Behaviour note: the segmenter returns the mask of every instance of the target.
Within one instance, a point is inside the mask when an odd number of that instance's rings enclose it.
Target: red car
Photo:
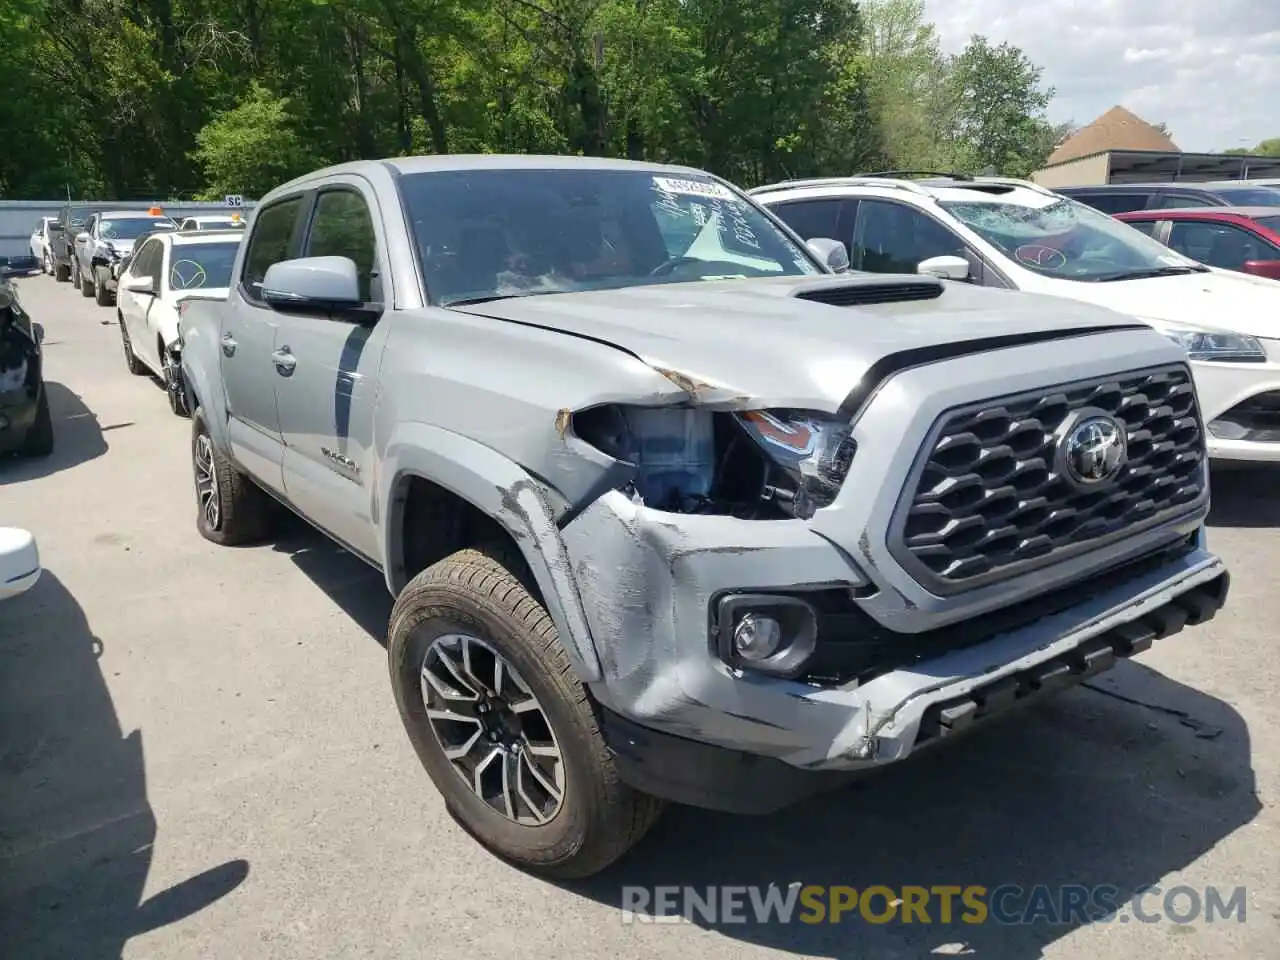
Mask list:
[[[1125,222],[1175,250],[1207,265],[1273,279],[1280,280],[1280,207],[1236,207],[1218,206],[1177,209],[1153,209],[1113,214],[1115,218]]]

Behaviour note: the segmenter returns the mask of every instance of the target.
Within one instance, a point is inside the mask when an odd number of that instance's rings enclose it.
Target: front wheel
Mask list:
[[[54,263],[52,272],[54,276],[55,281],[60,283],[69,281],[70,275],[70,267],[68,264]]]
[[[272,506],[269,497],[245,475],[234,468],[216,448],[205,424],[203,412],[198,409],[192,419],[192,460],[198,511],[197,528],[203,537],[221,546],[234,546],[261,540],[269,533]]]
[[[77,265],[76,273],[81,294],[85,298],[92,298],[95,294],[95,288],[92,275],[86,276],[82,273]]]
[[[118,322],[121,333],[123,351],[128,371],[134,375],[144,375],[150,372],[137,356],[132,344],[130,336],[122,314],[118,314]]]
[[[185,386],[180,366],[173,354],[161,346],[160,353],[162,359],[163,379],[171,411],[177,416],[185,418],[190,416],[187,400]]]
[[[557,878],[580,878],[596,874],[627,852],[658,818],[663,804],[622,783],[584,687],[574,676],[552,620],[516,573],[523,568],[517,555],[499,546],[459,551],[420,573],[401,593],[392,612],[388,644],[391,681],[402,720],[418,756],[449,809],[467,831],[496,854],[524,868]]]
[[[107,307],[113,305],[114,298],[111,292],[107,290],[101,271],[97,275],[97,280],[95,284],[94,292],[96,305]]]
[[[34,420],[24,440],[22,452],[25,456],[36,458],[46,457],[53,453],[55,437],[46,384],[42,384]]]

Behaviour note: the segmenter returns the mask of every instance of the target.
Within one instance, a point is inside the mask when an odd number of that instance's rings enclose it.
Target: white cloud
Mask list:
[[[1186,5],[1155,6],[1141,0],[1096,0],[1088,5],[1069,0],[1048,0],[1016,5],[1007,0],[927,0],[928,16],[935,22],[945,50],[957,52],[974,32],[1018,46],[1044,70],[1043,82],[1057,90],[1049,111],[1051,120],[1086,124],[1118,103],[1152,123],[1165,122],[1179,146],[1186,151],[1215,151],[1254,144],[1280,135],[1280,3],[1275,0],[1197,0]]]

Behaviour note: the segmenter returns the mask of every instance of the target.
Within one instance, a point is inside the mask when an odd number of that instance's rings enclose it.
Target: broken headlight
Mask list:
[[[834,500],[848,472],[855,450],[851,424],[828,415],[802,411],[771,410],[767,411],[750,411],[736,415],[741,426],[786,478],[784,484],[767,484],[764,497],[777,500],[794,517],[805,519]]]

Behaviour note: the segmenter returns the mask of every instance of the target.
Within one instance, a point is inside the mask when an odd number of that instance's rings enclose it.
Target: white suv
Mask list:
[[[888,273],[925,273],[952,280],[1086,301],[1140,317],[1188,349],[1208,429],[1210,457],[1221,460],[1280,462],[1280,282],[1207,267],[1166,247],[1131,226],[1028,181],[992,177],[870,176],[785,182],[754,189],[749,193],[805,239],[826,238],[843,242],[853,270]]]

